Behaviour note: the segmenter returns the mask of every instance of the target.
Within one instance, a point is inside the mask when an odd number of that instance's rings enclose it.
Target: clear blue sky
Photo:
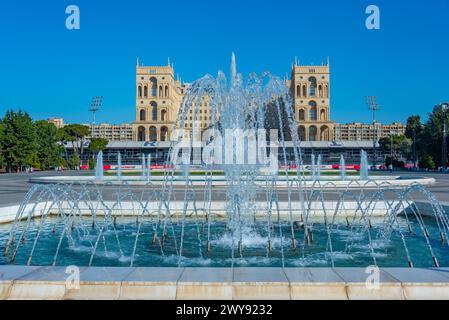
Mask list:
[[[104,107],[98,115],[98,121],[116,123],[133,121],[135,100],[135,68],[136,56],[147,65],[166,64],[167,57],[171,58],[183,80],[192,81],[206,73],[216,74],[218,68],[227,71],[231,52],[236,52],[239,71],[245,74],[267,70],[282,77],[288,71],[295,56],[304,64],[319,63],[330,55],[332,78],[332,119],[338,122],[370,121],[371,117],[364,104],[364,95],[378,95],[382,108],[378,118],[383,122],[405,121],[409,114],[426,115],[436,103],[449,100],[449,0],[415,1],[398,0],[348,1],[324,0],[316,1],[290,0],[262,1],[246,0],[162,1],[144,0],[112,1],[100,0],[30,1],[2,1],[0,5],[0,114],[10,108],[20,108],[30,113],[33,118],[62,117],[68,122],[87,122],[92,120],[87,110],[92,96],[101,95],[105,96]],[[365,28],[365,7],[370,4],[377,4],[381,11],[381,31],[370,31]],[[81,12],[81,30],[71,32],[65,28],[65,7],[70,4],[78,5]]]

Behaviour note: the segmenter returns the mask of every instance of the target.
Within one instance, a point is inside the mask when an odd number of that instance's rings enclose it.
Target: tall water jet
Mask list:
[[[316,159],[314,154],[312,154],[311,157],[311,167],[312,181],[317,181],[317,174],[316,163]]]
[[[103,153],[101,150],[97,155],[97,159],[95,169],[95,176],[96,180],[103,180],[104,175],[103,160]]]
[[[142,153],[142,161],[141,165],[142,169],[141,175],[143,179],[144,178],[146,177],[146,158],[144,153]]]
[[[317,180],[320,180],[321,176],[321,170],[322,160],[322,156],[320,153],[317,158],[316,175]]]
[[[237,70],[235,54],[236,53],[232,52],[231,59],[230,71],[231,81],[231,86],[234,81],[235,81],[237,74]]]
[[[117,170],[117,176],[118,180],[122,180],[122,164],[121,153],[119,152],[117,156],[117,167],[118,165]]]
[[[146,167],[147,181],[150,181],[151,177],[151,156],[152,155],[148,154],[147,159]]]
[[[345,160],[343,154],[340,157],[340,176],[341,180],[346,180],[346,165]]]
[[[369,178],[369,170],[368,157],[366,151],[362,150],[361,151],[360,172],[360,179],[363,180],[368,180]]]

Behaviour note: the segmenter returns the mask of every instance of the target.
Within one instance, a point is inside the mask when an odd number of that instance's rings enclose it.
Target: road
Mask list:
[[[64,172],[43,172],[11,174],[0,174],[0,205],[1,207],[19,204],[23,199],[28,190],[30,189],[31,185],[28,181],[31,177],[48,176],[61,175],[68,176],[93,175],[93,172],[85,171],[66,171]],[[415,176],[432,177],[436,179],[436,184],[428,188],[435,194],[439,201],[449,203],[449,174],[431,173],[424,173],[396,172],[392,175],[411,176]],[[212,200],[220,200],[224,199],[226,195],[224,189],[219,189],[213,188]],[[184,191],[182,187],[175,190],[175,199],[182,199]],[[278,191],[278,196],[281,201],[287,199],[287,192],[285,191]],[[104,192],[106,198],[113,197],[114,191],[113,187]],[[336,193],[329,192],[326,196],[327,200],[335,199]],[[201,190],[197,190],[197,199],[204,199],[204,192]],[[265,192],[261,189],[259,196],[261,200],[265,200]],[[374,173],[373,175],[379,174],[386,175],[386,172]],[[422,198],[419,194],[416,199]]]

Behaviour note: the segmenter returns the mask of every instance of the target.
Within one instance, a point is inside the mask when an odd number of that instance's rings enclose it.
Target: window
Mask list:
[[[317,106],[315,101],[310,101],[309,104],[310,108],[309,113],[309,120],[312,121],[316,121],[317,119]]]
[[[165,141],[167,140],[168,128],[164,126],[161,128],[161,132],[160,141]]]
[[[157,94],[157,79],[153,77],[150,79],[151,93],[154,98]]]
[[[146,119],[146,115],[145,110],[141,109],[143,110],[140,110],[140,121],[145,121]]]
[[[138,97],[141,98],[142,96],[142,86],[138,86]]]
[[[311,97],[315,97],[316,93],[317,82],[315,77],[310,77],[309,80],[309,94]]]
[[[150,141],[154,142],[157,141],[157,131],[156,127],[152,126],[151,128],[150,126]]]
[[[157,103],[155,102],[151,102],[152,110],[152,119],[153,121],[157,121],[158,119],[158,112]]]
[[[316,141],[317,139],[317,128],[315,126],[311,126],[309,129],[309,140],[312,141]]]

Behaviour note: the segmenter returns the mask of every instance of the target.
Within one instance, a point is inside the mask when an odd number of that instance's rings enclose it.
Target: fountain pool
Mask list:
[[[95,177],[54,177],[37,179],[20,205],[10,209],[14,212],[2,221],[11,223],[0,228],[0,264],[65,266],[72,264],[80,266],[208,266],[212,267],[267,266],[296,267],[300,266],[363,267],[370,265],[402,267],[449,266],[449,219],[443,207],[426,187],[434,179],[402,179],[398,177],[369,177],[367,153],[362,151],[360,177],[352,177],[344,171],[345,159],[341,158],[342,172],[334,178],[325,176],[320,167],[322,155],[313,155],[312,176],[306,176],[295,117],[289,90],[284,81],[267,73],[260,76],[251,73],[245,81],[238,72],[233,54],[229,81],[221,71],[216,78],[208,75],[193,83],[185,96],[178,114],[177,128],[186,128],[187,117],[199,115],[202,102],[206,97],[210,106],[212,131],[202,142],[213,146],[199,164],[190,163],[195,157],[195,130],[172,134],[172,145],[163,175],[153,176],[149,168],[151,158],[142,153],[142,174],[137,177],[125,177],[120,169],[114,177],[104,175],[102,154],[98,155]],[[205,172],[200,177],[191,173],[198,165]],[[286,163],[293,163],[296,170],[289,170]],[[217,166],[223,174],[213,175]],[[269,140],[264,129],[270,128]],[[237,162],[240,158],[249,161],[245,163]],[[120,166],[123,159],[118,156]]]

